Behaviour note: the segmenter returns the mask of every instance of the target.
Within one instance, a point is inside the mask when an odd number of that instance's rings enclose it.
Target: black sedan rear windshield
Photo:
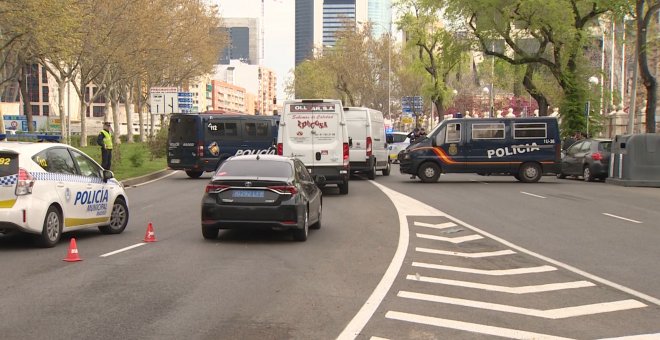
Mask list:
[[[259,177],[281,177],[288,178],[292,176],[293,170],[290,164],[286,162],[261,160],[247,160],[233,161],[229,160],[222,164],[216,173],[216,176],[236,176]]]

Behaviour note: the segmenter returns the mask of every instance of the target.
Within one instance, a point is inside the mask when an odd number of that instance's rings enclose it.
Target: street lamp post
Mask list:
[[[488,118],[492,118],[493,115],[492,114],[491,109],[493,104],[492,103],[492,92],[489,86],[485,86],[482,90],[484,94],[489,96],[489,103],[488,114]]]

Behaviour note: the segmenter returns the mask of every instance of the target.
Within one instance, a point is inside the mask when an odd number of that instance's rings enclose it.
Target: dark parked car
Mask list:
[[[592,181],[597,178],[604,179],[608,177],[612,141],[609,139],[585,139],[577,142],[572,145],[566,150],[566,154],[562,158],[561,165],[561,169],[557,176],[559,178],[564,178],[567,176],[582,176],[585,181]]]
[[[306,241],[309,230],[321,228],[322,206],[322,192],[302,162],[298,159],[272,155],[248,155],[231,157],[221,164],[206,187],[202,202],[201,220],[202,224],[202,234],[205,239],[217,239],[219,229],[233,229],[249,227],[292,230],[295,241]],[[315,179],[321,184],[324,180],[322,175]]]

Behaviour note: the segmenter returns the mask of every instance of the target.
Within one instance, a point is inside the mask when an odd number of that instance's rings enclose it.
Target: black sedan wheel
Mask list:
[[[307,208],[305,208],[303,227],[302,229],[297,229],[293,231],[293,237],[295,241],[303,242],[307,240],[309,231],[309,218]]]
[[[594,181],[594,178],[589,167],[590,166],[585,166],[583,170],[583,178],[585,182],[590,182]]]
[[[216,239],[218,235],[219,229],[217,228],[205,226],[202,226],[202,235],[204,239]]]
[[[310,227],[312,229],[320,229],[322,224],[322,201],[321,199],[318,210],[318,218],[317,222]]]

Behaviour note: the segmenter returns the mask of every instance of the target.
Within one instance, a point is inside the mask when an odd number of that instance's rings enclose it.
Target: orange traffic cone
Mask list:
[[[75,238],[70,239],[70,245],[67,253],[67,257],[62,261],[73,262],[82,261],[82,260],[79,255],[78,250],[76,243]]]
[[[144,242],[154,242],[158,241],[156,239],[154,230],[151,222],[149,222],[148,225],[146,233],[144,238]]]

